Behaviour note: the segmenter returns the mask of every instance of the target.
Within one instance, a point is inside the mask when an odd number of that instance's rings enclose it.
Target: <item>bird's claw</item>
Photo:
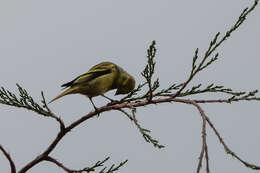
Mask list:
[[[97,119],[100,115],[100,113],[98,111],[99,111],[97,107],[95,106],[94,105],[95,112],[97,112]]]

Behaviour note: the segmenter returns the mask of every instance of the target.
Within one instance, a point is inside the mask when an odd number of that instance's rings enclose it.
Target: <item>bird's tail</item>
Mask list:
[[[49,104],[54,101],[66,95],[75,93],[75,89],[77,88],[71,87],[73,88],[69,88],[64,91],[59,95],[53,99],[47,104]]]

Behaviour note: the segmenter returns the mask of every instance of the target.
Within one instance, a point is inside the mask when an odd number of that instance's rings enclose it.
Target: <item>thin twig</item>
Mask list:
[[[208,117],[206,117],[206,119],[208,123],[218,138],[220,142],[223,146],[226,152],[226,153],[231,155],[242,163],[247,167],[255,170],[260,170],[260,166],[259,166],[252,164],[249,163],[245,161],[235,154],[226,144],[223,139],[220,135],[220,134],[215,127]]]
[[[54,114],[50,109],[47,104],[45,99],[44,94],[45,93],[41,92],[42,98],[43,107],[46,108],[47,112],[45,110],[41,109],[43,113],[49,116],[50,117],[55,119],[60,125],[60,129],[61,131],[65,129],[65,125],[62,119]]]
[[[259,97],[253,97],[251,98],[246,98],[248,99],[241,98],[237,98],[230,100],[232,99],[220,99],[204,100],[193,100],[197,103],[229,103],[229,104],[233,102],[246,101],[259,101]]]
[[[205,155],[206,165],[206,169],[207,173],[210,173],[209,164],[209,157],[208,150],[208,146],[206,143],[205,148]]]
[[[130,120],[134,122],[134,123],[138,129],[139,131],[142,135],[146,142],[151,143],[157,148],[160,149],[166,147],[163,145],[159,144],[159,141],[153,138],[152,137],[149,133],[151,133],[151,131],[142,127],[141,126],[138,122],[138,120],[136,118],[135,114],[135,110],[136,109],[132,108],[132,115],[131,115],[126,111],[122,109],[119,109],[119,111],[126,115]]]
[[[11,157],[8,152],[4,149],[2,145],[0,145],[0,149],[3,153],[5,157],[6,157],[9,162],[11,171],[11,173],[16,173],[16,168],[14,163]]]
[[[202,166],[202,162],[203,158],[204,155],[207,150],[206,135],[206,117],[207,117],[204,111],[203,110],[197,103],[192,100],[189,102],[196,107],[200,113],[203,122],[202,123],[202,147],[199,159],[199,161],[197,169],[197,173],[199,173]],[[208,157],[204,157],[206,158],[207,166],[208,168]],[[207,173],[209,173],[208,171]]]
[[[68,173],[73,173],[73,171],[68,168],[61,163],[62,162],[56,161],[58,160],[53,158],[53,157],[48,156],[43,160],[51,162],[55,164],[59,167],[61,168]]]

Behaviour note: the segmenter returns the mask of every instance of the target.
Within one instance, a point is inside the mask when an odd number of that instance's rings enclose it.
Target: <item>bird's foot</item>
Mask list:
[[[100,115],[99,110],[95,105],[94,108],[96,113],[97,111],[97,119]]]

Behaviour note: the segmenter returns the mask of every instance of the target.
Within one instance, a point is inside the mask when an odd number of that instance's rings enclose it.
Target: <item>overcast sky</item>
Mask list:
[[[158,51],[156,59],[156,76],[160,78],[161,88],[166,87],[174,82],[182,82],[189,76],[194,50],[199,47],[201,56],[214,35],[219,31],[223,33],[233,24],[244,8],[252,4],[254,0],[199,0],[195,1],[171,0],[133,0],[129,1],[111,0],[102,1],[70,0],[1,0],[0,7],[0,58],[1,62],[0,75],[0,85],[16,92],[16,83],[22,85],[36,100],[40,101],[40,92],[44,90],[46,98],[50,100],[61,92],[60,85],[87,71],[92,66],[103,61],[111,61],[119,65],[135,77],[138,84],[144,80],[140,74],[146,63],[146,50],[152,40],[156,40]],[[107,165],[129,159],[128,163],[119,170],[124,173],[143,172],[157,173],[162,172],[195,172],[201,148],[201,118],[197,110],[193,106],[177,103],[165,104],[137,108],[137,118],[144,127],[152,130],[152,136],[160,141],[167,148],[160,150],[145,142],[135,126],[121,113],[114,111],[104,113],[98,118],[92,118],[76,128],[63,139],[51,154],[53,156],[70,168],[77,169],[90,166],[95,162],[109,156],[111,160]],[[201,83],[206,86],[213,82],[220,85],[240,91],[260,89],[259,72],[259,60],[260,11],[258,6],[255,11],[248,17],[246,21],[218,51],[220,55],[219,60],[194,79],[193,84]],[[35,114],[26,110],[0,105],[0,142],[11,155],[14,160],[18,170],[44,150],[54,138],[59,130],[56,121]],[[243,102],[230,104],[207,104],[201,105],[223,137],[228,146],[236,153],[247,161],[260,165],[260,129],[259,102]],[[207,135],[211,172],[222,172],[251,173],[255,172],[245,167],[229,155],[228,156],[210,128]],[[68,124],[84,115],[93,109],[88,99],[80,95],[71,95],[63,98],[51,104],[50,108]],[[39,164],[27,172],[34,173],[44,173],[48,172],[63,173],[64,171],[52,164],[44,162]],[[9,172],[9,165],[1,152],[0,159],[0,172]],[[106,104],[106,100],[97,96],[93,101],[99,106]],[[113,96],[114,90],[106,94],[113,98],[121,98]],[[207,95],[203,98],[219,98],[214,95]],[[205,168],[203,164],[203,173]]]

